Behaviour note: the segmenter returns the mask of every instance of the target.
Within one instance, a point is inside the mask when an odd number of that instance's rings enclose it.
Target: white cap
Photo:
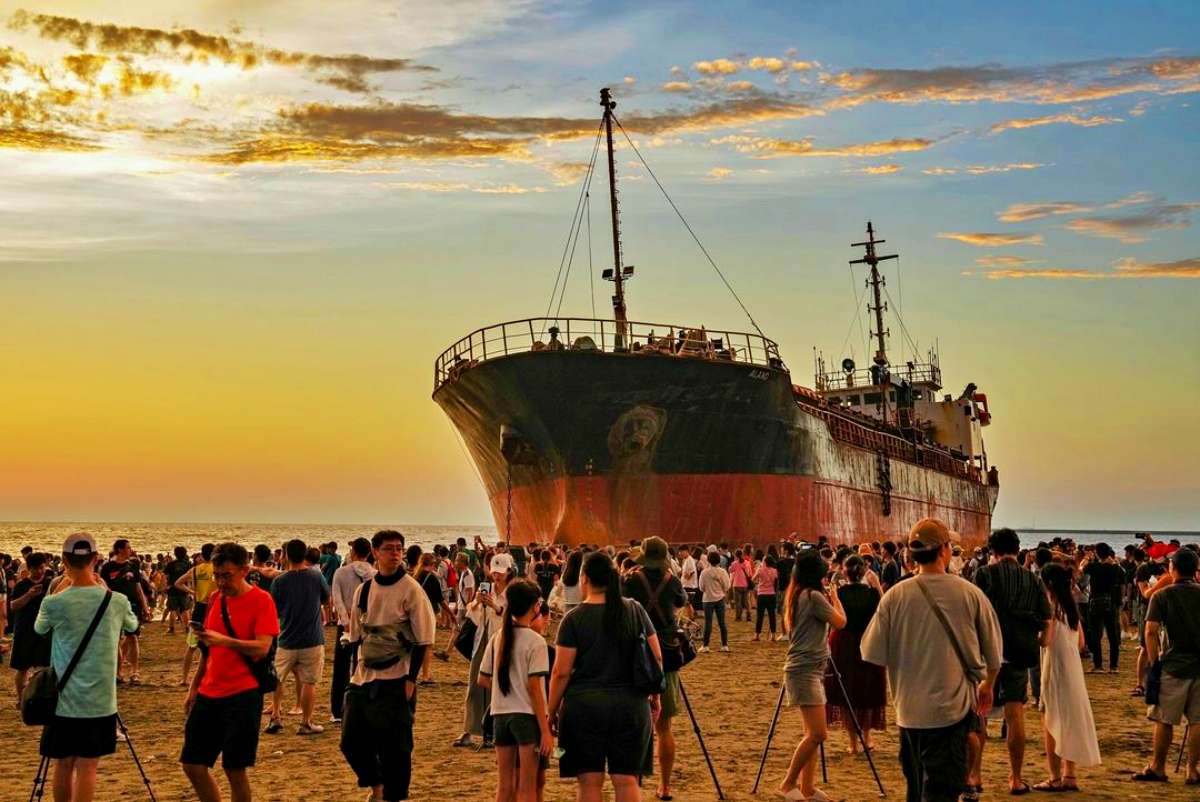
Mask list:
[[[93,537],[89,534],[85,532],[77,532],[68,536],[63,545],[63,554],[92,555],[97,553],[97,546]]]
[[[490,563],[489,573],[502,573],[506,574],[512,571],[514,567],[513,557],[506,553],[498,553],[493,556]]]

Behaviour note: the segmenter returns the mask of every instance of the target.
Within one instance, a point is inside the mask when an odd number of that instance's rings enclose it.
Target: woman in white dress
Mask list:
[[[1043,721],[1047,762],[1051,777],[1033,787],[1037,791],[1077,791],[1076,767],[1098,766],[1101,761],[1092,712],[1079,653],[1084,643],[1082,624],[1072,590],[1072,571],[1059,563],[1050,563],[1042,569],[1042,579],[1053,608],[1054,615],[1041,637],[1041,660]]]

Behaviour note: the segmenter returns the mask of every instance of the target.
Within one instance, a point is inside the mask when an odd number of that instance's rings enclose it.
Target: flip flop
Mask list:
[[[1147,768],[1142,771],[1133,775],[1132,780],[1140,782],[1160,782],[1164,783],[1168,782],[1168,778],[1164,775],[1160,775],[1151,769]]]
[[[1032,786],[1033,791],[1048,792],[1063,792],[1068,789],[1063,785],[1061,780],[1057,781],[1051,779],[1047,779]]]
[[[665,802],[670,802],[670,800],[673,800],[673,796],[670,793],[664,794],[657,792],[655,794],[656,798]]]

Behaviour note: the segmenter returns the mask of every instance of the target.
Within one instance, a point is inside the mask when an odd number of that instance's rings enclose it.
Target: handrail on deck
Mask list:
[[[609,319],[544,317],[510,321],[477,329],[456,342],[440,354],[435,361],[434,389],[457,377],[461,372],[482,362],[514,354],[543,350],[586,351],[640,355],[652,355],[730,361],[784,370],[777,342],[756,333],[720,331],[664,323],[626,322],[624,338],[619,335],[617,321]]]

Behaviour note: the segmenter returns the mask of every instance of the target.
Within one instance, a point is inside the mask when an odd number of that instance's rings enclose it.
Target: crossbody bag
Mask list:
[[[267,655],[259,660],[255,660],[242,652],[238,651],[258,685],[258,689],[262,694],[273,693],[278,687],[278,677],[275,666],[275,658],[277,647],[277,638],[273,637]],[[225,594],[221,594],[220,607],[223,623],[229,636],[236,640],[240,640],[233,627],[227,607]]]
[[[940,623],[946,634],[962,667],[969,694],[974,701],[975,694],[973,686],[973,673],[962,646],[957,638],[949,621],[944,612],[936,602],[928,588],[920,581],[919,577],[913,577],[912,580],[920,590],[928,605]]]
[[[48,667],[33,674],[23,691],[21,699],[21,713],[24,724],[32,726],[43,726],[48,724],[54,719],[60,694],[70,678],[92,639],[109,605],[112,595],[112,590],[106,592],[94,616],[61,678],[57,677],[54,667]]]

